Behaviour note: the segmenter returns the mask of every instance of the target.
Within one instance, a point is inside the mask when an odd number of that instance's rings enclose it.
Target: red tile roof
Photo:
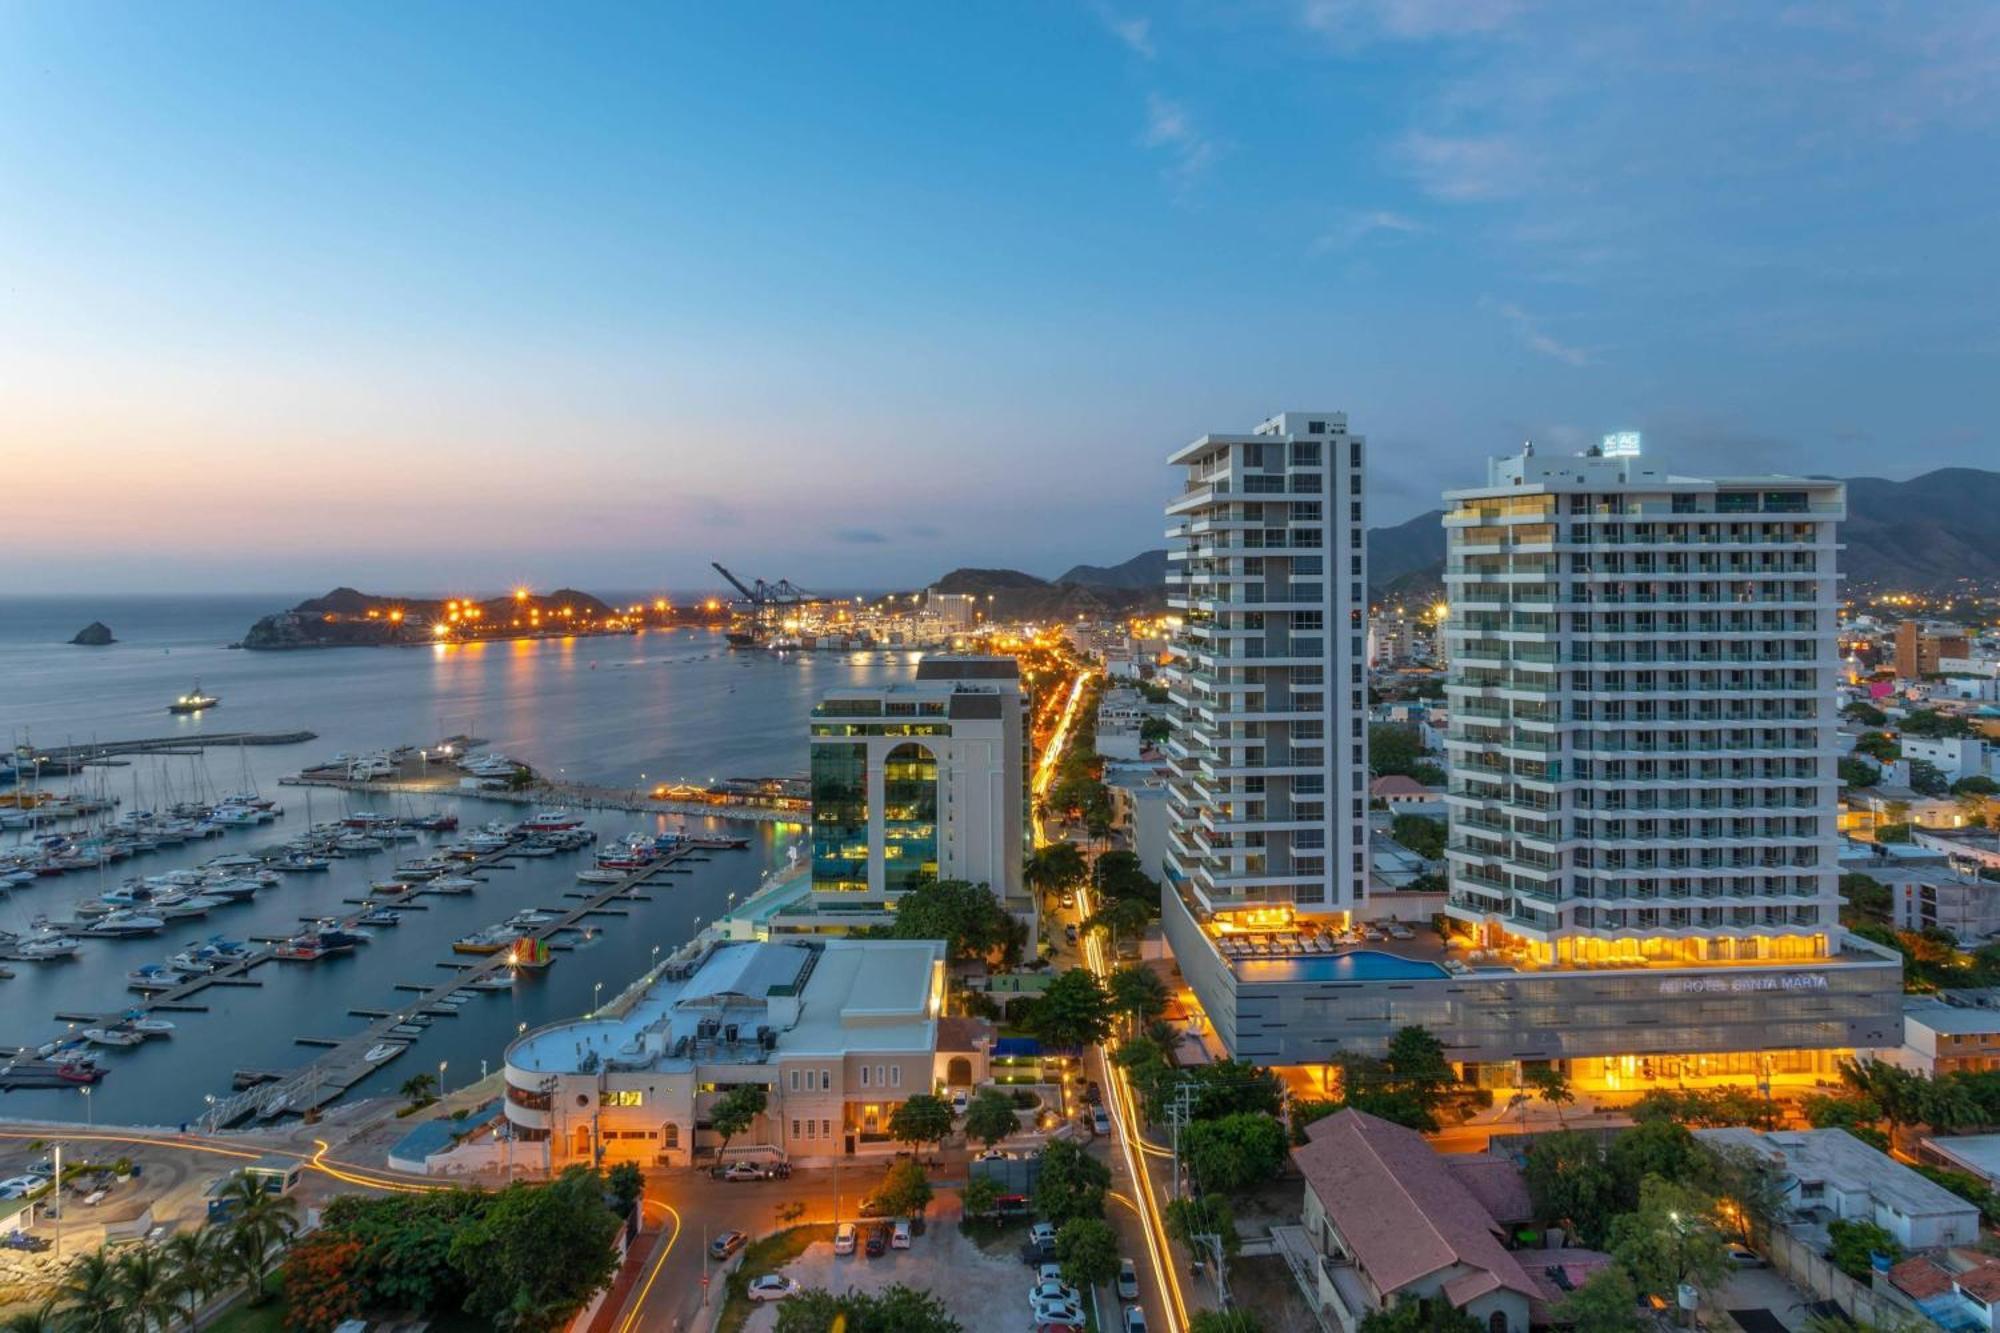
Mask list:
[[[1393,774],[1375,778],[1370,785],[1371,796],[1376,796],[1428,794],[1430,789],[1407,775]]]
[[[1927,1257],[1918,1256],[1906,1259],[1893,1266],[1887,1274],[1888,1282],[1915,1300],[1923,1300],[1945,1294],[1953,1288],[1952,1276]]]
[[[1478,1270],[1453,1278],[1443,1291],[1457,1305],[1496,1289],[1510,1289],[1532,1300],[1540,1293],[1516,1257],[1501,1246],[1494,1218],[1416,1132],[1353,1110],[1344,1110],[1311,1125],[1308,1143],[1294,1150],[1294,1157],[1315,1195],[1361,1266],[1385,1297],[1455,1264]]]
[[[1986,1263],[1967,1271],[1957,1274],[1954,1281],[1961,1290],[1989,1304],[2000,1301],[2000,1264]]]

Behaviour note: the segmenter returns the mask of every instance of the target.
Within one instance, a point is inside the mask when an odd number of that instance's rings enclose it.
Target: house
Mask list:
[[[1560,1266],[1568,1282],[1604,1256],[1578,1251],[1510,1251],[1501,1243],[1506,1229],[1491,1209],[1517,1214],[1526,1207],[1525,1190],[1500,1179],[1513,1168],[1496,1158],[1470,1157],[1457,1169],[1458,1157],[1440,1157],[1418,1133],[1350,1108],[1313,1123],[1293,1158],[1305,1177],[1302,1230],[1310,1261],[1297,1267],[1309,1298],[1345,1333],[1353,1333],[1369,1313],[1410,1301],[1442,1301],[1476,1319],[1492,1333],[1526,1333],[1536,1304],[1558,1298],[1560,1288],[1553,1279],[1532,1277],[1524,1259],[1543,1269]]]
[[[2000,1069],[2000,1009],[1935,997],[1910,997],[1904,1001],[1904,1042],[1889,1058],[1892,1063],[1927,1076]]]
[[[1398,773],[1374,778],[1370,784],[1370,799],[1383,802],[1390,810],[1406,813],[1434,813],[1429,807],[1436,807],[1436,812],[1443,812],[1441,793],[1425,786],[1413,778]]]
[[[1694,1130],[1695,1138],[1711,1146],[1743,1149],[1775,1169],[1784,1203],[1797,1222],[1812,1227],[1838,1219],[1868,1221],[1885,1228],[1906,1251],[1976,1243],[1979,1237],[1979,1208],[1838,1128],[1761,1133],[1741,1127]]]

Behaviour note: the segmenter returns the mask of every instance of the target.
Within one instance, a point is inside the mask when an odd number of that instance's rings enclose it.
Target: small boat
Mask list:
[[[349,835],[337,839],[334,844],[335,848],[345,854],[370,854],[384,850],[385,844],[374,837],[363,835]]]
[[[448,872],[452,867],[448,861],[438,858],[427,858],[401,864],[396,867],[396,877],[401,880],[423,880],[434,879]]]
[[[403,1023],[395,1025],[388,1029],[389,1034],[393,1036],[410,1037],[422,1036],[423,1028],[413,1024]]]
[[[401,1043],[383,1042],[371,1046],[363,1057],[366,1063],[375,1064],[384,1062],[402,1053],[407,1047]]]
[[[55,1072],[59,1078],[67,1082],[79,1084],[93,1084],[101,1080],[105,1072],[91,1057],[82,1056],[58,1064]]]
[[[139,1016],[128,1016],[125,1026],[143,1038],[169,1037],[175,1029],[175,1024],[169,1020]]]
[[[467,989],[475,991],[490,992],[512,990],[514,978],[511,972],[502,971],[477,978],[467,983]]]
[[[507,949],[512,941],[514,932],[511,928],[497,927],[472,933],[455,940],[451,947],[454,953],[473,955],[486,955],[498,953]]]
[[[175,714],[196,714],[220,704],[219,697],[203,694],[197,681],[190,693],[181,696],[168,705],[168,712]]]
[[[301,935],[273,947],[273,957],[287,961],[315,962],[328,953],[315,936]]]
[[[385,908],[377,908],[363,913],[355,919],[357,924],[372,927],[394,927],[400,924],[401,916],[398,912]]]
[[[523,857],[536,858],[554,856],[560,850],[552,844],[536,841],[529,841],[515,846],[512,850],[512,854]]]
[[[145,992],[156,992],[170,990],[182,984],[187,979],[182,973],[158,964],[147,964],[128,973],[128,984],[130,989]]]
[[[136,1046],[142,1043],[144,1039],[140,1034],[121,1027],[84,1028],[81,1035],[88,1041],[98,1045],[123,1048]]]
[[[584,822],[582,816],[563,811],[545,810],[532,815],[518,825],[521,831],[528,833],[563,831],[579,828]]]
[[[578,872],[575,877],[579,883],[592,884],[616,884],[622,882],[630,876],[626,871],[596,868]]]
[[[330,870],[331,863],[328,858],[305,854],[292,854],[274,863],[276,869],[288,872],[301,873],[324,872]]]
[[[443,894],[464,894],[472,892],[477,886],[479,881],[469,877],[459,876],[444,876],[428,882],[427,891]]]
[[[407,883],[396,881],[379,881],[370,884],[370,890],[372,894],[382,897],[401,897],[408,894],[411,886]]]

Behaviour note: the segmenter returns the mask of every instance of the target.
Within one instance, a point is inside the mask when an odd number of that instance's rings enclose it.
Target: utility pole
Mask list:
[[[63,1180],[62,1157],[62,1143],[58,1141],[54,1144],[53,1155],[55,1181],[53,1197],[55,1205],[54,1212],[55,1227],[54,1246],[54,1259],[59,1265],[62,1254],[62,1194]]]

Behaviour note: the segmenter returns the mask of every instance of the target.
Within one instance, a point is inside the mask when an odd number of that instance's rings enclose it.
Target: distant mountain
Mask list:
[[[1425,575],[1431,583],[1438,582],[1446,546],[1441,522],[1443,510],[1431,510],[1393,527],[1370,529],[1367,534],[1369,575],[1379,589],[1397,585],[1407,574]]]
[[[1079,564],[1056,578],[1055,582],[1098,587],[1138,590],[1155,590],[1163,588],[1167,565],[1167,552],[1164,548],[1144,552],[1118,565],[1104,566]]]
[[[1071,620],[1081,616],[1092,619],[1164,608],[1164,582],[1143,588],[1089,585],[1065,580],[1050,581],[1014,569],[960,568],[945,575],[930,585],[941,592],[962,593],[989,600],[987,613],[991,618],[1029,620]]]
[[[1850,583],[1861,589],[1941,590],[1963,579],[1989,585],[2000,579],[2000,472],[1956,467],[1937,470],[1903,482],[1864,477],[1848,479],[1849,519],[1841,531],[1847,548],[1841,562]]]
[[[541,621],[546,620],[549,634],[609,632],[619,613],[599,598],[571,588],[480,601],[371,595],[343,585],[323,596],[307,599],[288,611],[261,617],[246,634],[240,646],[248,649],[269,650],[355,646],[377,646],[433,642],[436,626],[457,623],[450,633],[456,638],[534,637],[542,634]]]

